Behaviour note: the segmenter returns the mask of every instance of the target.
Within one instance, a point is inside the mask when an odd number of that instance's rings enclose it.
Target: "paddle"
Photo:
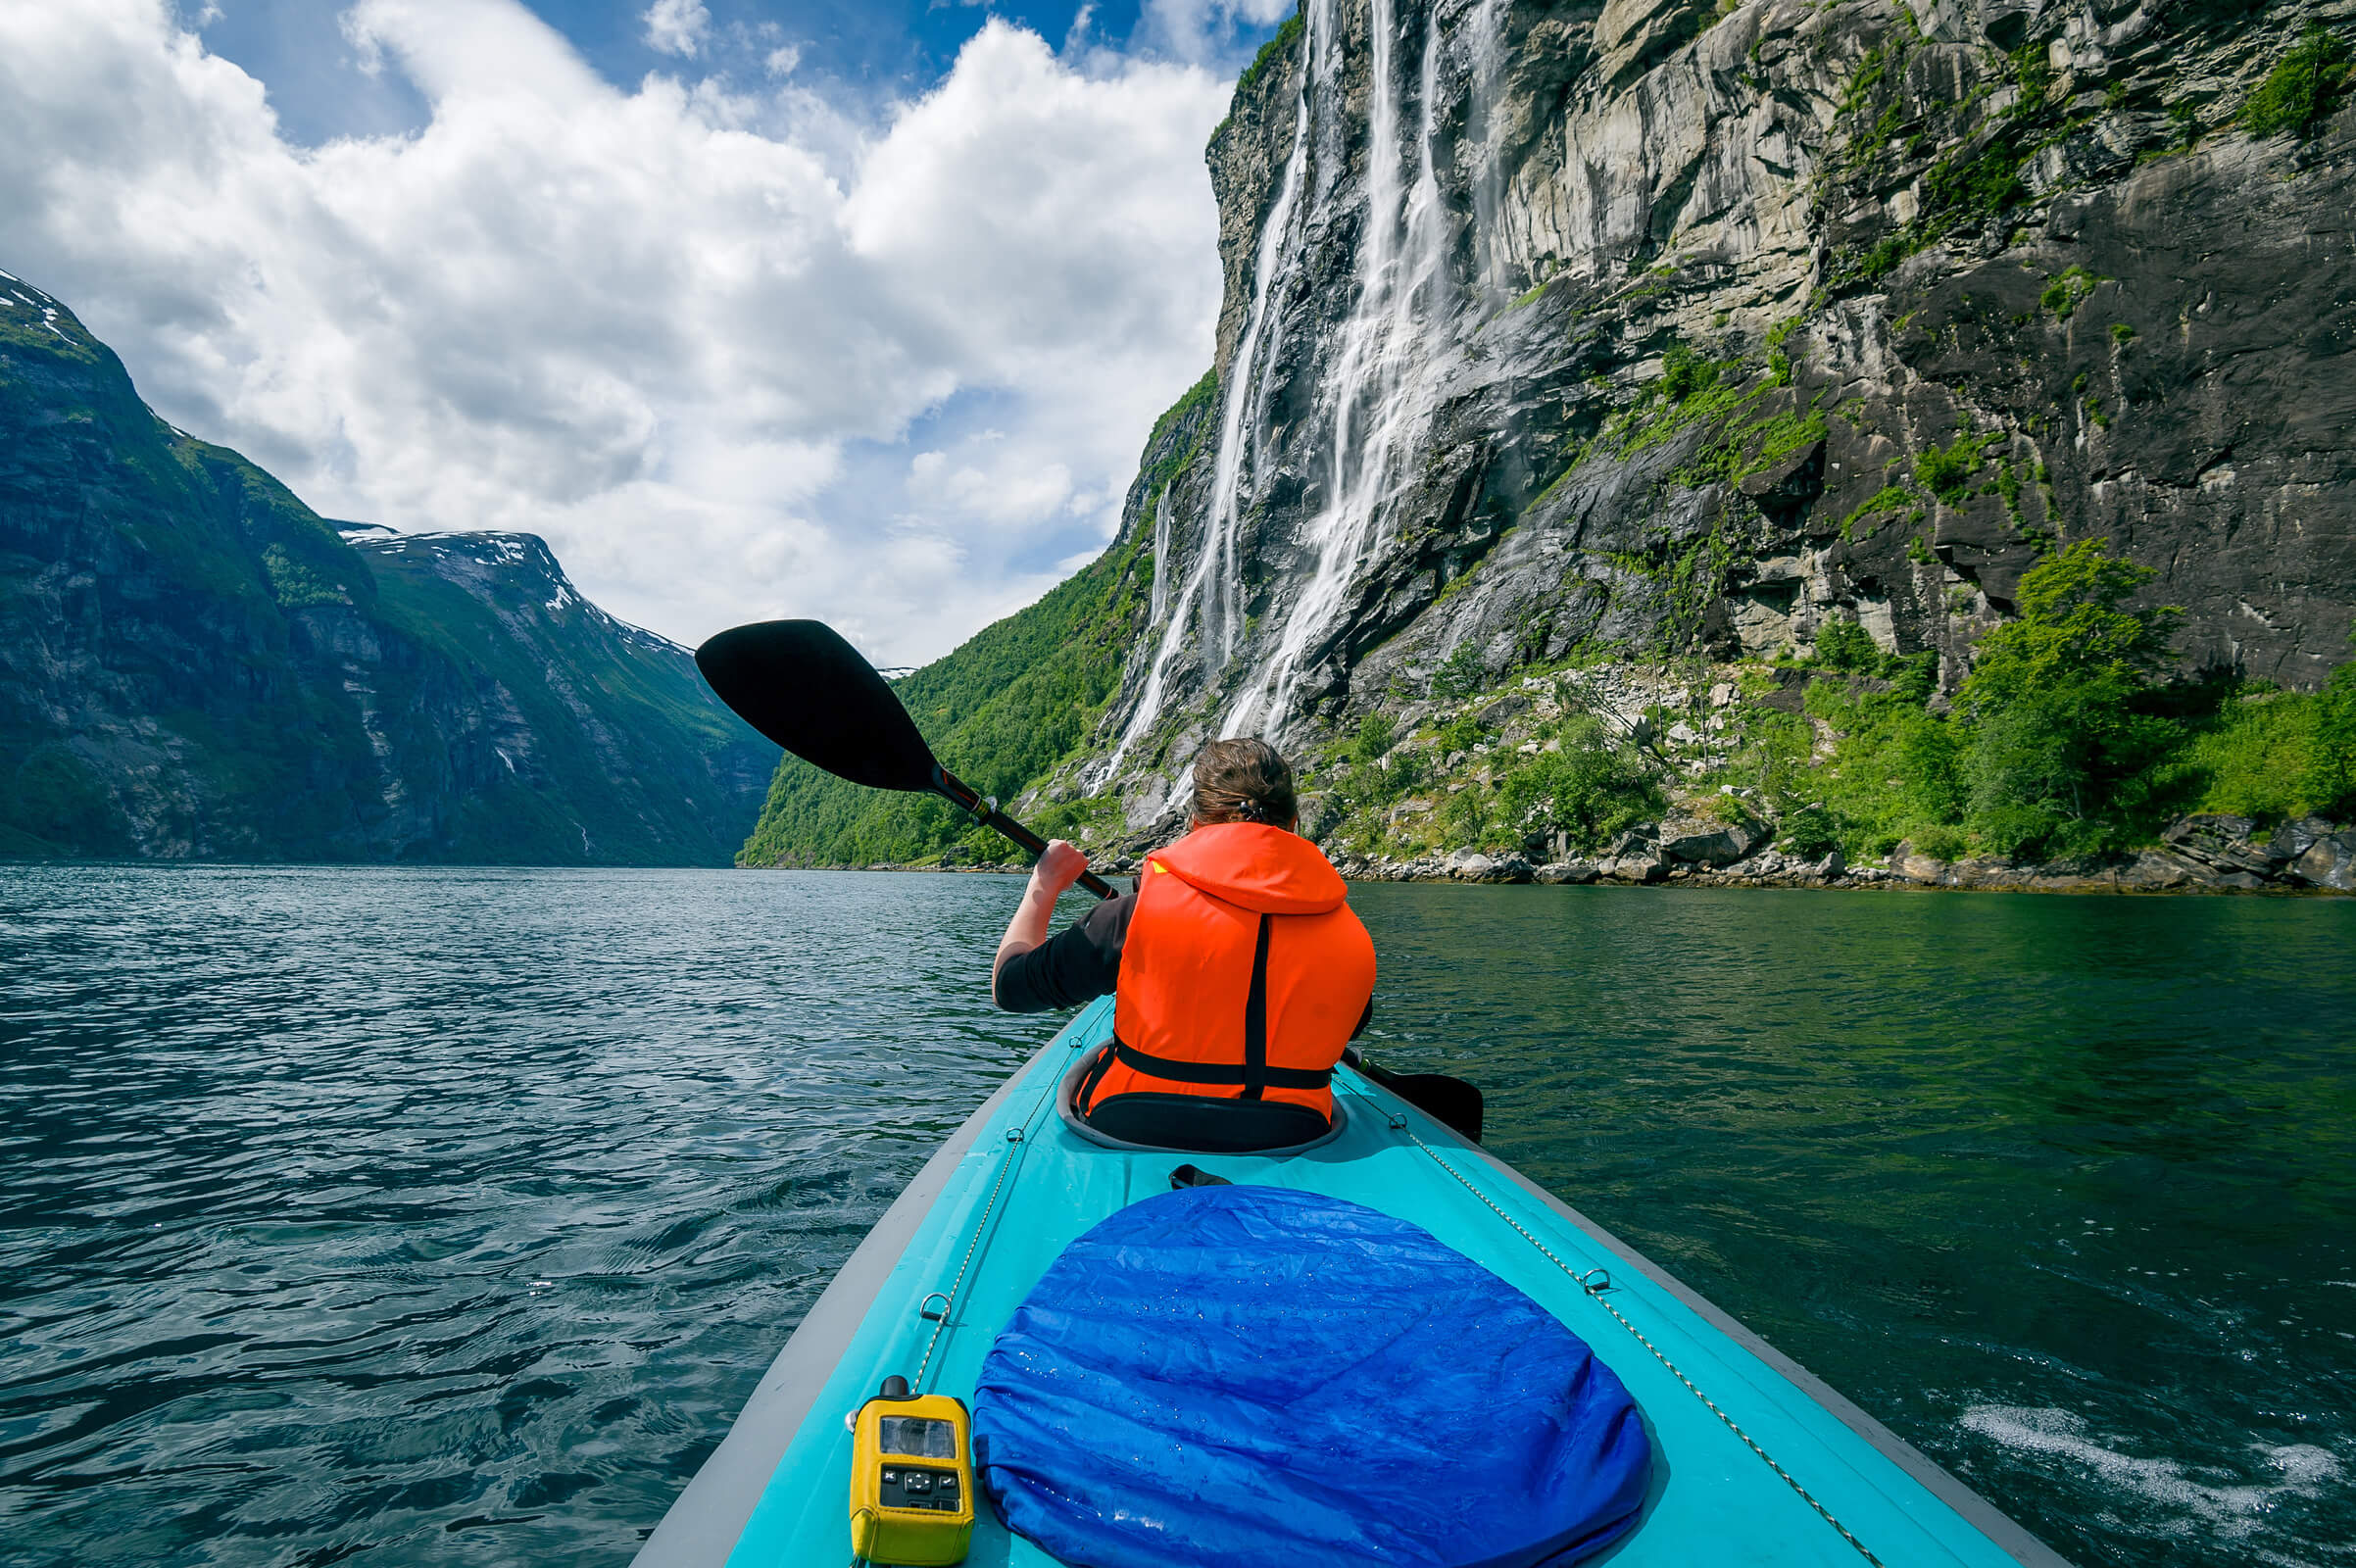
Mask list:
[[[941,766],[889,684],[847,641],[823,623],[811,620],[781,620],[743,625],[717,634],[696,651],[695,660],[707,683],[731,709],[771,741],[822,770],[861,785],[902,792],[937,794],[1036,857],[1046,851],[1045,841]],[[1358,1071],[1477,1143],[1482,1132],[1483,1101],[1478,1088],[1460,1079],[1435,1074],[1399,1074],[1355,1060]],[[1117,896],[1113,887],[1091,871],[1079,877],[1079,885],[1104,900]]]
[[[1048,848],[1045,841],[941,766],[889,684],[851,645],[824,623],[811,620],[779,620],[740,626],[717,634],[696,651],[696,663],[714,694],[764,736],[813,765],[855,783],[892,791],[937,794],[1036,857]],[[1094,873],[1083,873],[1078,884],[1101,899],[1116,897],[1116,889]]]
[[[1481,1142],[1484,1120],[1484,1098],[1479,1088],[1467,1080],[1441,1074],[1399,1074],[1363,1059],[1352,1046],[1344,1058],[1362,1075],[1445,1124],[1474,1144]]]

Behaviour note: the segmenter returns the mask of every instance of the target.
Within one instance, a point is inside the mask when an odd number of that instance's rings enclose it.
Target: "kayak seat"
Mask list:
[[[1097,1103],[1085,1117],[1091,1128],[1124,1142],[1168,1150],[1201,1152],[1250,1152],[1309,1143],[1324,1136],[1330,1128],[1326,1119],[1311,1108],[1295,1103],[1148,1092],[1112,1096]]]
[[[1096,1053],[1083,1053],[1061,1082],[1058,1106],[1065,1124],[1089,1142],[1118,1150],[1206,1153],[1293,1153],[1318,1146],[1338,1136],[1346,1113],[1338,1100],[1333,1123],[1307,1106],[1285,1102],[1150,1092],[1111,1096],[1096,1103],[1085,1117],[1077,1109],[1079,1084],[1095,1063]]]

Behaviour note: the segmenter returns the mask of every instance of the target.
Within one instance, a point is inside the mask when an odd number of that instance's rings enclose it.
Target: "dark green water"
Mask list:
[[[1011,879],[815,874],[0,867],[0,1563],[622,1562],[706,1452],[826,1277],[939,1140],[1054,1026],[990,1013],[978,978],[1016,891]],[[1664,1262],[2084,1564],[2356,1563],[2356,904],[1370,886],[1355,894],[1384,955],[1377,1047],[1399,1065],[1457,1063],[1490,1088],[1493,1148]]]

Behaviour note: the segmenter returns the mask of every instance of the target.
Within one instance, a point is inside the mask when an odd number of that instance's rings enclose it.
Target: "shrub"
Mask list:
[[[2082,267],[2072,266],[2050,281],[2040,295],[2040,306],[2064,321],[2069,319],[2079,306],[2104,279]]]
[[[1469,640],[1458,644],[1443,662],[1431,678],[1430,689],[1434,696],[1444,698],[1464,698],[1482,690],[1489,684],[1489,671],[1482,656]]]
[[[2308,797],[2319,810],[2341,821],[2356,820],[2356,658],[2336,668],[2320,697],[2316,734],[2309,764]]]
[[[2312,797],[2309,786],[2317,782],[2317,747],[2324,703],[2318,699],[2276,693],[2259,700],[2228,703],[2216,722],[2193,739],[2188,760],[2204,780],[2198,809],[2248,816],[2259,821],[2276,821],[2304,814],[2326,804]]]
[[[1882,658],[1878,645],[1856,620],[1831,616],[1820,629],[1815,640],[1815,661],[1828,669],[1871,674],[1881,666]]]
[[[1912,835],[1913,848],[1919,853],[1943,861],[1953,861],[1965,858],[1971,851],[1970,839],[1963,831],[1952,826],[1934,824],[1920,829]]]
[[[1958,768],[1958,745],[1954,727],[1922,707],[1930,687],[1882,695],[1853,693],[1844,687],[1820,682],[1809,688],[1807,710],[1839,734],[1830,765],[1817,781],[1826,813],[1844,846],[1854,853],[1884,854],[1909,836],[1920,846],[1926,832],[1961,822],[1965,800]],[[1908,671],[1922,667],[1922,657],[1899,662]]]
[[[1659,388],[1671,404],[1680,404],[1716,384],[1722,372],[1722,367],[1680,342],[1669,349],[1664,358],[1664,374]]]
[[[1841,845],[1841,835],[1834,817],[1819,804],[1811,803],[1787,813],[1780,822],[1777,846],[1787,853],[1810,859],[1819,859]]]
[[[1960,434],[1949,446],[1929,448],[1916,462],[1915,479],[1940,500],[1951,506],[1960,505],[1968,497],[1970,476],[1980,467],[1982,451],[1993,436],[1974,436],[1968,433]]]
[[[1392,715],[1379,711],[1366,714],[1360,721],[1349,749],[1350,757],[1361,762],[1376,762],[1390,751],[1396,742],[1396,723]]]
[[[2287,132],[2303,138],[2312,134],[2348,89],[2350,72],[2347,43],[2324,27],[2316,24],[2282,58],[2243,104],[2240,119],[2251,136],[2265,138]]]
[[[1566,834],[1577,849],[1597,849],[1624,830],[1660,813],[1666,803],[1658,784],[1635,749],[1611,736],[1597,719],[1581,713],[1562,720],[1559,751],[1535,754],[1508,772],[1498,785],[1497,806],[1501,821],[1522,833]]]

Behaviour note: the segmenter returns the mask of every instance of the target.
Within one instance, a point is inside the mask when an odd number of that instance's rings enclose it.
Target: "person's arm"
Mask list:
[[[1063,840],[1051,841],[1032,870],[1030,881],[998,948],[993,963],[992,984],[994,1001],[1004,1007],[1005,1003],[998,990],[999,976],[1010,960],[1032,951],[1047,941],[1048,927],[1056,902],[1088,867],[1087,856],[1075,846]]]

